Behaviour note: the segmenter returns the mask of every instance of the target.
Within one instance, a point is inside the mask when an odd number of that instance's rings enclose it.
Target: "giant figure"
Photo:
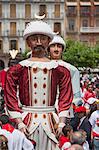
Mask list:
[[[34,139],[36,142],[36,149],[39,150],[53,150],[58,148],[57,146],[58,140],[57,142],[56,136],[62,134],[62,127],[65,125],[66,121],[66,113],[67,115],[72,102],[73,96],[71,81],[70,71],[66,68],[60,65],[55,61],[54,60],[50,60],[46,57],[46,53],[49,42],[53,39],[54,35],[53,31],[51,29],[48,24],[40,20],[36,20],[38,21],[33,21],[29,23],[24,31],[24,38],[31,49],[32,51],[32,57],[26,60],[24,60],[18,64],[14,66],[10,67],[10,68],[7,72],[5,87],[5,98],[7,109],[8,112],[10,116],[16,120],[18,124],[18,128],[27,135],[30,139]],[[59,100],[59,123],[58,128],[56,133],[54,129],[53,118],[53,114],[55,111],[55,103],[57,91],[57,87],[59,84],[59,88],[60,92],[58,100]],[[16,93],[19,92],[19,95]]]

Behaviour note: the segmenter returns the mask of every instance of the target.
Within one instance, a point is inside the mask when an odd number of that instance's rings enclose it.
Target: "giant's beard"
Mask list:
[[[33,57],[37,57],[41,58],[46,56],[46,50],[44,46],[40,45],[33,47],[32,51],[32,55]]]

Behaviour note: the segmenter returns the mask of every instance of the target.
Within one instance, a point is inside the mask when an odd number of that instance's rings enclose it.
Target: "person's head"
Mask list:
[[[4,135],[0,135],[0,150],[8,150],[8,140]]]
[[[54,33],[48,24],[40,20],[36,21],[33,21],[27,24],[25,31],[24,29],[24,34],[23,36],[27,43],[30,48],[31,48],[32,52],[32,56],[33,56],[36,57],[34,56],[41,57],[38,55],[42,55],[43,52],[43,55],[47,55],[45,53],[49,44],[49,42],[53,39],[54,35]]]
[[[93,86],[90,82],[87,86],[87,90],[90,92],[94,91],[93,90]]]
[[[49,44],[48,50],[50,54],[51,59],[61,59],[62,53],[65,48],[66,45],[65,42],[61,36],[57,35],[55,35],[53,39]]]
[[[0,117],[0,123],[1,125],[6,124],[10,122],[9,119],[9,118],[6,114],[2,114]]]
[[[70,135],[73,131],[73,130],[72,126],[68,125],[64,126],[62,129],[62,133],[63,131],[64,136],[69,137],[70,137]]]
[[[72,144],[76,144],[83,145],[84,141],[85,143],[85,138],[83,134],[81,133],[83,132],[77,131],[76,131],[72,133],[70,137],[70,140]]]
[[[78,144],[74,144],[69,148],[67,149],[69,150],[84,150],[82,146]]]
[[[77,114],[79,119],[80,119],[85,116],[86,116],[86,108],[84,106],[80,106],[76,108],[75,111]]]

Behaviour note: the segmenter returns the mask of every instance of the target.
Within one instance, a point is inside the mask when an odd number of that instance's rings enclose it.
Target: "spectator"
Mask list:
[[[14,128],[11,124],[8,116],[4,114],[0,116],[1,127],[2,129],[7,131],[11,133],[12,137],[13,138],[8,140],[13,140],[12,147],[13,145],[13,150],[23,150],[21,149],[26,150],[28,149],[29,150],[34,150],[34,146],[33,145],[25,136],[22,132]],[[11,149],[10,146],[9,149]]]
[[[97,105],[97,110],[92,113],[89,119],[90,122],[92,126],[92,133],[91,131],[92,135],[91,137],[93,141],[94,150],[99,150],[99,101],[98,99],[96,103]]]
[[[88,84],[86,90],[87,88],[87,90],[84,95],[83,100],[84,98],[85,102],[90,98],[92,97],[95,98],[96,96],[95,92],[93,90],[93,86],[90,82],[90,84]]]
[[[3,135],[1,133],[0,138],[0,150],[8,150],[8,142],[7,138]]]
[[[74,144],[69,148],[65,150],[84,150],[82,146],[78,144]]]
[[[86,108],[83,106],[79,106],[81,107],[76,108],[76,110],[75,110],[78,115],[78,117],[80,120],[80,121],[77,128],[78,130],[82,129],[87,133],[87,137],[86,140],[88,141],[90,149],[91,147],[91,125],[89,121],[87,116],[86,115]]]
[[[70,139],[70,135],[72,134],[73,130],[71,126],[69,125],[65,125],[67,126],[64,126],[62,130],[63,134],[64,135],[60,136],[59,141],[59,146],[61,150],[63,150],[71,146]]]

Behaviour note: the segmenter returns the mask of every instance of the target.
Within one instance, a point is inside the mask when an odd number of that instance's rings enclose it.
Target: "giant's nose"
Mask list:
[[[56,43],[55,46],[55,50],[58,50],[58,47]]]
[[[41,45],[41,38],[39,36],[37,39],[37,45]]]

